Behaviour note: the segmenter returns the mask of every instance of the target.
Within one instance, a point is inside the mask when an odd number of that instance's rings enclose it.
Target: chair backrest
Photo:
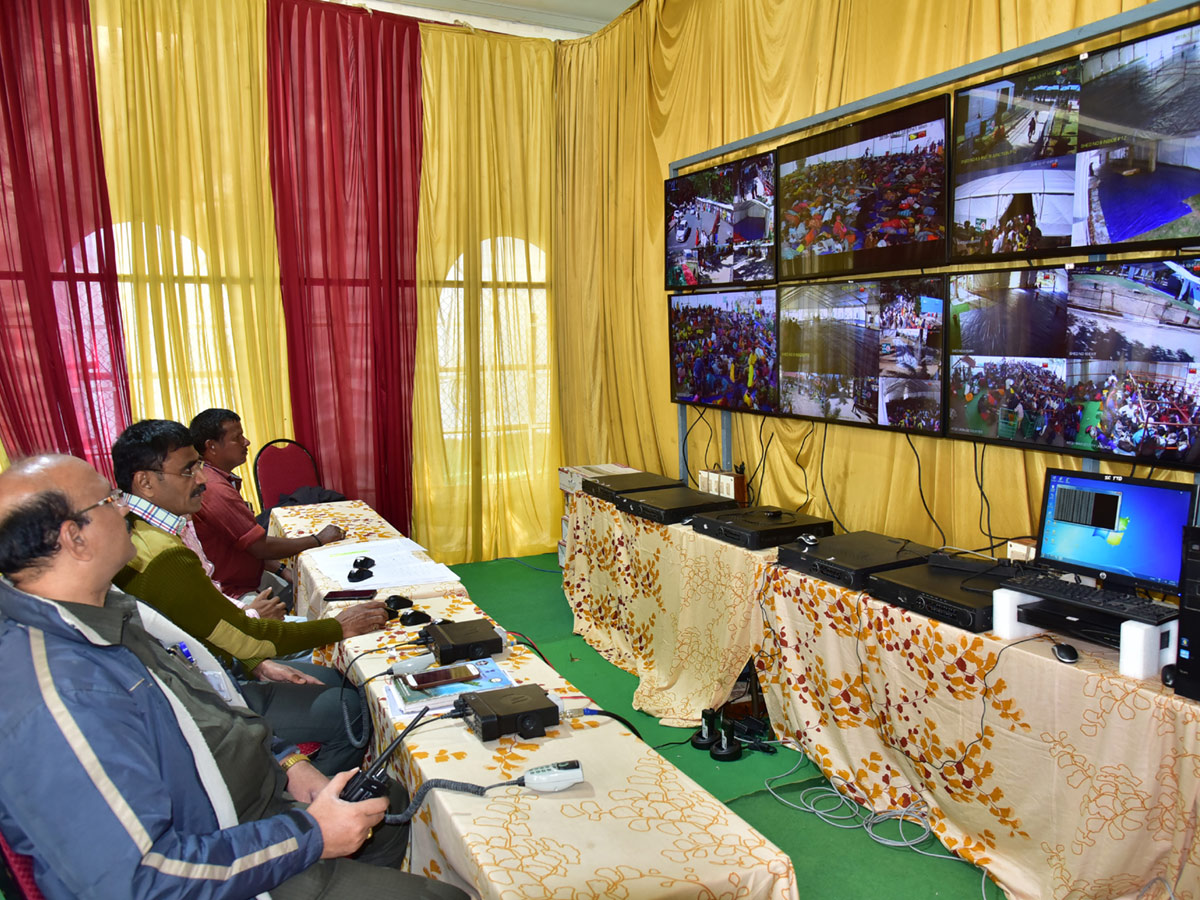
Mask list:
[[[276,439],[263,446],[255,456],[254,470],[260,504],[264,512],[278,505],[280,498],[287,495],[304,486],[321,486],[316,463],[311,453],[301,443],[288,439]]]
[[[45,900],[33,877],[33,858],[14,852],[5,838],[0,833],[0,846],[7,871],[12,880],[11,886],[6,883],[7,879],[0,879],[0,887],[5,891],[4,896],[9,896],[9,892],[13,886],[19,893],[11,900]]]

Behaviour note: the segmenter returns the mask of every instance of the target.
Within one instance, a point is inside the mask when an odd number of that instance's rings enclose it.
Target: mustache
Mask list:
[[[193,498],[201,496],[207,489],[206,485],[201,484],[197,486],[192,492],[190,496]]]

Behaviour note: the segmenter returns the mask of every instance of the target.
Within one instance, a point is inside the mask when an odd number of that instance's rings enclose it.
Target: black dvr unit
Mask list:
[[[631,492],[683,486],[681,481],[656,474],[642,471],[601,476],[582,480],[583,491],[602,500],[614,503],[619,495]]]
[[[829,520],[769,506],[700,513],[693,516],[691,524],[694,530],[720,540],[753,550],[777,546],[794,540],[803,534],[821,537],[833,535],[833,523]]]
[[[903,539],[890,537],[867,531],[861,531],[816,539],[815,544],[801,540],[780,546],[778,563],[797,571],[852,589],[867,588],[868,577],[874,573],[923,563],[932,552],[933,548]]]
[[[993,619],[992,592],[1006,580],[1006,575],[988,575],[936,568],[927,564],[920,564],[870,575],[868,589],[873,597],[883,601],[975,633],[992,629]]]
[[[739,507],[736,500],[679,486],[622,494],[616,500],[617,507],[623,511],[662,524],[676,524],[698,513]]]

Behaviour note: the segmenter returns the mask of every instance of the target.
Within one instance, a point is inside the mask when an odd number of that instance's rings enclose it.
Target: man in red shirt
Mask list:
[[[244,435],[240,418],[235,412],[225,409],[207,409],[196,416],[189,425],[194,446],[207,466],[208,481],[201,508],[193,517],[196,533],[213,567],[212,577],[224,593],[235,597],[258,591],[265,570],[278,574],[291,582],[291,573],[278,561],[302,551],[344,538],[344,534],[338,526],[330,524],[317,533],[294,538],[270,536],[256,520],[250,507],[240,494],[241,478],[232,474],[232,470],[246,463],[250,442]]]

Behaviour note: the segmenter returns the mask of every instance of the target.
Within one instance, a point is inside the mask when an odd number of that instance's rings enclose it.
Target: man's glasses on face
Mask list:
[[[94,509],[110,504],[116,505],[124,502],[124,493],[118,489],[114,489],[110,493],[100,500],[88,506],[74,512],[71,516],[80,516]]]
[[[172,475],[187,478],[193,478],[206,468],[206,462],[202,460],[198,460],[180,472],[171,472],[163,470],[155,470],[159,474]]]

